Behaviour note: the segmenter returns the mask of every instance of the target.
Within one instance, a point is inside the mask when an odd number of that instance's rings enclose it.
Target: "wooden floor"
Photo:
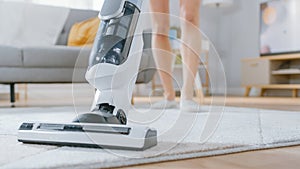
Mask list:
[[[300,169],[300,146],[296,146],[294,147],[282,148],[248,152],[225,155],[212,157],[198,158],[185,160],[166,162],[151,164],[127,167],[121,169],[181,169],[185,168],[192,169]],[[262,98],[258,97],[251,97],[247,98],[243,97],[226,97],[226,106],[246,107],[268,109],[282,110],[295,111],[300,113],[300,99],[288,98],[270,98],[266,97]],[[205,104],[209,104],[211,102],[211,98],[207,97],[209,98],[205,98]],[[222,103],[222,99],[220,97],[218,102]],[[145,98],[141,98],[140,101],[145,101]]]
[[[192,169],[300,169],[300,146],[297,147],[293,147],[276,149],[249,152],[211,157],[191,159],[178,161],[157,163],[155,164],[143,165],[132,167],[122,168],[125,169],[185,169],[183,168]]]
[[[300,168],[300,146],[295,147],[281,148],[268,150],[256,151],[211,157],[191,159],[185,160],[166,162],[128,167],[123,169],[180,169],[184,168],[193,169],[296,169]],[[43,106],[47,107],[54,106],[69,106],[73,105],[72,93],[69,91],[65,93],[55,87],[46,90],[42,89],[35,91],[29,91],[29,95],[26,101],[22,95],[22,90],[21,93],[20,100],[15,104],[19,107],[26,107]],[[300,99],[288,98],[258,98],[252,97],[248,98],[240,97],[226,97],[226,106],[248,107],[269,109],[297,111],[300,113]],[[87,97],[84,93],[81,97],[76,99],[77,105],[82,105],[86,106],[90,105],[92,98]],[[0,108],[9,108],[10,105],[8,101],[0,98]],[[135,103],[137,104],[149,101],[149,98],[135,98]],[[209,104],[212,98],[206,97],[204,103]],[[217,97],[217,102],[222,105],[222,99]],[[156,100],[161,98],[152,98],[151,101]],[[64,91],[70,89],[66,87]]]

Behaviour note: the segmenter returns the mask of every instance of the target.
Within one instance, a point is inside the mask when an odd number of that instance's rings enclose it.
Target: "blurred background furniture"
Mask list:
[[[54,45],[44,45],[40,46],[36,45],[27,46],[19,45],[4,45],[0,43],[0,84],[5,84],[10,85],[10,100],[13,107],[15,100],[15,84],[40,83],[85,83],[85,73],[88,66],[89,55],[91,50],[91,47],[75,47],[67,46],[69,32],[74,24],[98,16],[98,11],[88,10],[70,9],[66,21],[56,42]],[[144,37],[145,45],[142,60],[140,70],[144,70],[138,75],[138,83],[150,82],[155,71],[154,69],[155,65],[152,57],[151,46],[151,35],[146,33]],[[26,24],[21,25],[21,26],[33,24],[38,16],[36,16],[30,20],[26,19]],[[49,12],[56,9],[62,7],[49,7]],[[33,5],[32,3],[33,8],[38,8],[42,5]],[[146,69],[150,66],[153,69]],[[10,31],[8,30],[4,30],[0,29],[2,31]],[[11,5],[13,9],[15,5]]]
[[[265,96],[267,90],[288,90],[292,91],[292,97],[298,97],[298,90],[300,90],[300,53],[295,54],[287,54],[281,55],[267,56],[255,58],[246,58],[242,60],[242,86],[245,87],[245,92],[244,96],[248,97],[250,93],[252,88],[257,88],[261,89],[260,96]]]
[[[90,49],[78,47],[73,47],[67,46],[68,35],[73,24],[93,17],[97,17],[98,11],[86,10],[70,9],[67,19],[59,37],[55,45],[51,46],[14,46],[0,45],[0,72],[1,70],[0,79],[0,83],[10,85],[10,93],[11,103],[15,103],[15,84],[20,83],[60,83],[85,82],[84,75],[88,62],[88,58],[90,51]],[[75,78],[73,78],[74,65],[76,64],[76,71],[81,73]],[[35,17],[30,20],[26,20],[26,24],[22,26],[31,24],[31,22],[35,22]],[[49,9],[54,9],[60,7],[49,7]],[[80,62],[76,61],[80,55]],[[37,7],[40,5],[31,5]],[[5,29],[0,31],[6,31]]]

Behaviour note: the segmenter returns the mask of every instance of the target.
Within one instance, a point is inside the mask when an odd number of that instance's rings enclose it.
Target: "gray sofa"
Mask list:
[[[81,83],[86,82],[84,76],[88,63],[88,58],[91,50],[87,48],[71,47],[66,46],[69,32],[73,24],[98,15],[98,11],[71,9],[63,30],[56,44],[57,45],[44,47],[40,46],[32,47],[24,47],[0,46],[0,84],[6,84],[10,85],[10,93],[12,106],[14,105],[15,99],[15,91],[14,86],[18,83]],[[144,33],[144,49],[148,49],[143,52],[141,67],[142,72],[138,76],[137,83],[147,83],[151,80],[155,70],[151,69],[144,69],[147,67],[154,67],[154,63],[151,51],[151,33]],[[74,72],[76,72],[76,76],[74,76]]]

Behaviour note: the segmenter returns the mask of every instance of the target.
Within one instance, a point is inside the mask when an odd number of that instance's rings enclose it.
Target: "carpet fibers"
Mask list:
[[[146,108],[139,108],[129,113],[129,123],[137,123],[149,125],[157,129],[159,137],[157,146],[142,152],[132,151],[112,150],[72,147],[62,147],[43,145],[22,144],[17,141],[17,131],[20,124],[25,121],[60,122],[70,122],[76,114],[75,112],[82,112],[88,110],[88,108],[82,107],[75,109],[71,107],[58,107],[54,108],[29,108],[1,109],[0,128],[0,168],[104,168],[124,166],[190,158],[218,155],[239,152],[295,145],[300,144],[300,114],[296,112],[281,111],[241,108],[226,107],[221,115],[220,112],[208,113],[212,107],[205,107],[205,111],[201,113],[196,113],[180,112],[176,109],[170,110],[158,110],[154,111]]]

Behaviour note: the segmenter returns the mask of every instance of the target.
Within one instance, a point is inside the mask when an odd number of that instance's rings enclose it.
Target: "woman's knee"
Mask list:
[[[191,23],[195,25],[197,25],[199,21],[199,14],[195,13],[194,13],[191,11],[187,11],[183,9],[182,8],[181,16],[185,21],[186,22],[190,24]]]
[[[191,23],[195,25],[197,25],[199,23],[200,11],[201,0],[180,0],[180,15],[185,21],[186,22]]]

